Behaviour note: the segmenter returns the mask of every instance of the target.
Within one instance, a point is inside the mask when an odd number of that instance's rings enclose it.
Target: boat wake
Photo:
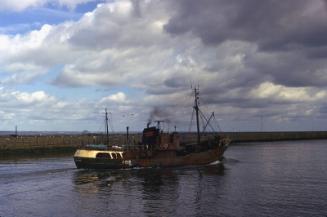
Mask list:
[[[207,165],[217,165],[221,163],[222,162],[218,160],[213,162],[212,162]]]
[[[224,158],[223,162],[226,163],[239,163],[240,161],[236,159],[232,158]]]

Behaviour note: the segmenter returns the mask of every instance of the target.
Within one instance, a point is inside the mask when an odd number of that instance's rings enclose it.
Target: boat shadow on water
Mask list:
[[[133,207],[137,210],[135,217],[139,214],[146,216],[194,216],[202,202],[208,198],[206,190],[212,189],[213,192],[219,192],[220,186],[223,181],[225,173],[225,168],[223,163],[215,165],[171,168],[148,168],[121,170],[76,170],[72,178],[73,186],[82,207],[103,207],[103,209],[109,209],[113,215],[122,215],[126,210],[118,210],[123,204]],[[215,201],[219,194],[218,193],[210,200]],[[212,183],[208,189],[207,182]]]
[[[225,167],[223,163],[216,164],[203,166],[192,166],[165,168],[138,168],[128,169],[114,170],[116,169],[108,170],[76,170],[73,176],[73,183],[78,189],[81,185],[83,190],[86,185],[91,185],[98,188],[111,187],[116,183],[123,182],[130,182],[133,184],[131,186],[139,184],[144,187],[152,186],[157,187],[174,182],[178,182],[179,177],[184,175],[188,173],[197,173],[201,178],[203,175],[208,176],[223,176],[225,173]]]

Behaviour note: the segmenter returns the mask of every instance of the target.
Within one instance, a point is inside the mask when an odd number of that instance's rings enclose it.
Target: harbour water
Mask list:
[[[71,156],[59,157],[20,159],[8,159],[0,161],[0,217],[31,217],[40,216],[45,217],[134,216],[258,216],[327,216],[327,140],[318,141],[302,141],[263,143],[255,143],[247,145],[231,145],[225,154],[226,158],[222,164],[196,167],[160,169],[140,169],[113,171],[76,170]]]

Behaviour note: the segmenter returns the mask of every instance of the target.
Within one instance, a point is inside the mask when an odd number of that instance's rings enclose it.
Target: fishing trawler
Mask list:
[[[106,127],[107,145],[94,146],[86,146],[77,150],[74,155],[74,160],[77,168],[92,169],[118,169],[138,167],[170,167],[177,166],[204,165],[222,160],[224,153],[231,141],[229,138],[225,138],[217,134],[211,134],[210,139],[201,135],[199,117],[202,113],[199,108],[199,92],[197,88],[194,88],[194,99],[193,113],[195,112],[197,130],[196,141],[190,142],[182,142],[181,135],[177,132],[167,133],[160,129],[160,121],[157,122],[157,126],[151,126],[151,123],[148,123],[146,128],[143,130],[141,142],[131,145],[125,145],[121,146],[115,145],[109,145],[108,121],[107,110],[105,113]],[[203,132],[209,123],[212,116],[208,119],[205,118],[206,123],[203,127]]]

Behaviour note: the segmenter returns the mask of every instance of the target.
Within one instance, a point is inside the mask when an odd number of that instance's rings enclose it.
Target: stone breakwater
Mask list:
[[[87,144],[97,144],[106,142],[106,137],[101,134],[89,134],[85,135],[40,135],[26,136],[28,135],[20,136],[0,136],[0,157],[15,155],[22,155],[45,154],[53,153],[57,154],[62,153],[73,154],[77,148]],[[117,145],[126,144],[126,135],[122,134],[110,134],[109,144],[113,145]],[[129,137],[129,141],[134,143],[135,142],[140,141],[141,134],[134,134]]]
[[[270,141],[279,141],[300,140],[322,140],[327,139],[327,131],[301,131],[297,132],[230,132],[222,133],[232,139],[233,143],[255,142]]]
[[[100,134],[90,134],[84,135],[48,135],[26,136],[0,136],[0,157],[15,155],[41,154],[48,153],[62,153],[73,154],[76,149],[86,144],[92,144],[105,143],[106,139],[104,135]],[[302,140],[327,139],[327,131],[316,131],[314,132],[228,132],[220,133],[221,136],[227,136],[235,143],[257,142],[264,141]],[[128,142],[125,134],[121,133],[121,134],[110,134],[109,144],[114,145],[133,144],[138,143],[141,139],[141,133],[136,133],[130,134]],[[185,142],[196,140],[196,133],[181,133],[181,140]],[[207,136],[212,136],[212,134],[207,134]]]

